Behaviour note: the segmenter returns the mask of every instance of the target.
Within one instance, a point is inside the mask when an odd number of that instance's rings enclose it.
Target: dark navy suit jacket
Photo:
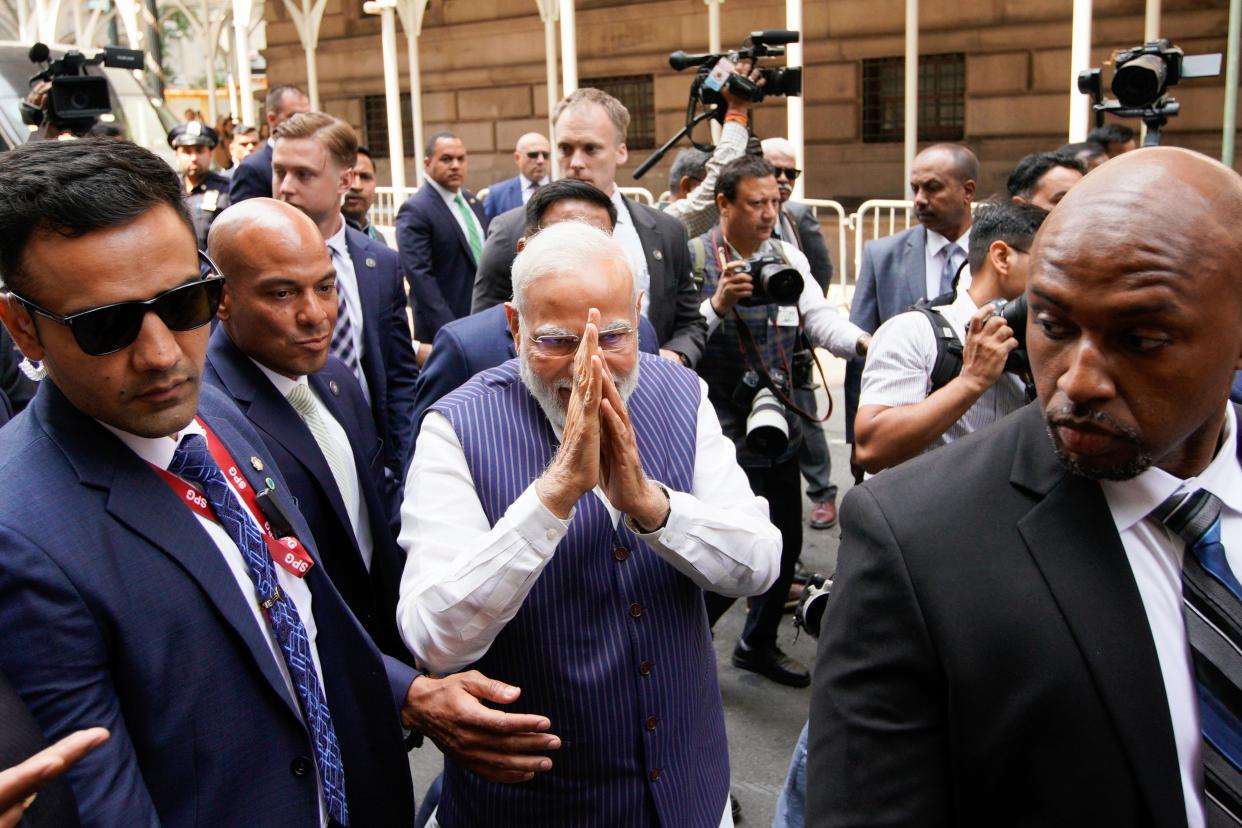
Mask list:
[[[269,819],[287,825],[318,825],[319,807],[309,734],[270,648],[221,552],[175,493],[112,433],[73,407],[52,383],[44,382],[31,406],[0,432],[0,624],[4,632],[0,666],[51,741],[88,726],[109,727],[112,738],[67,772],[85,824],[103,826],[194,826],[246,825]],[[413,669],[380,655],[319,565],[307,572],[326,695],[342,754],[351,822],[356,825],[411,825],[413,796],[396,703],[414,677]],[[279,493],[289,489],[262,441],[231,401],[213,387],[203,387],[198,409],[255,487],[271,476]],[[293,526],[318,561],[310,529],[291,507]]]
[[[1231,400],[1236,403],[1242,404],[1242,371],[1236,372],[1231,391]]]
[[[272,169],[273,149],[266,141],[261,147],[252,153],[235,168],[231,177],[228,195],[230,205],[247,199],[257,197],[273,197],[273,174]]]
[[[416,440],[423,414],[431,405],[481,371],[500,365],[516,356],[513,339],[508,326],[503,303],[451,322],[440,330],[417,383],[414,410],[414,435]],[[639,349],[645,353],[658,354],[659,344],[654,327],[646,317],[639,316]]]
[[[923,297],[926,290],[926,230],[921,224],[900,233],[874,240],[865,245],[857,283],[851,303],[850,321],[869,333],[874,333],[884,321],[906,310]],[[847,362],[845,381],[847,442],[853,443],[853,423],[859,400],[863,360],[858,359]]]
[[[489,221],[498,215],[516,207],[523,206],[522,195],[522,177],[518,175],[490,186],[483,204],[485,213]]]
[[[48,746],[47,741],[25,705],[4,677],[0,674],[0,769],[7,769],[27,759]],[[62,776],[48,782],[40,788],[37,798],[25,812],[19,824],[25,828],[73,828],[79,824],[77,806],[68,783]]]
[[[391,514],[381,446],[370,410],[353,373],[338,359],[330,356],[323,370],[307,378],[312,389],[349,436],[361,496],[367,507],[373,545],[371,570],[365,566],[346,507],[323,453],[302,418],[249,357],[233,343],[221,325],[212,334],[203,378],[232,398],[257,431],[285,478],[298,508],[308,524],[329,576],[351,610],[384,653],[413,663],[398,633],[395,618],[399,584],[405,557],[395,541],[394,526],[400,526]]]
[[[384,442],[384,466],[389,469],[389,496],[393,505],[399,503],[402,474],[412,451],[412,413],[418,368],[413,349],[407,313],[407,299],[397,254],[389,248],[351,227],[346,227],[346,240],[361,296],[362,314],[364,319],[362,369],[368,385],[375,424],[380,437]]]
[[[414,333],[422,341],[432,341],[440,328],[451,321],[469,314],[477,264],[473,256],[468,239],[438,190],[430,184],[425,184],[400,207],[396,222],[396,233],[402,271],[409,284],[414,313]],[[461,194],[476,216],[485,234],[488,226],[488,219],[473,193],[462,190]]]

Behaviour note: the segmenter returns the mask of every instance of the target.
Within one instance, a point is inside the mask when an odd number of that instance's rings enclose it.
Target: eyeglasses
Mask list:
[[[550,152],[546,151],[530,151],[525,153],[526,157],[531,160],[543,159],[546,160],[550,158]]]
[[[200,250],[200,280],[168,290],[148,300],[123,302],[90,309],[67,316],[56,314],[10,291],[10,295],[33,313],[70,328],[79,348],[89,356],[103,356],[125,349],[137,339],[147,312],[154,312],[170,330],[180,332],[192,330],[208,324],[215,315],[220,301],[224,281],[215,265]]]
[[[529,338],[541,355],[551,357],[564,357],[575,353],[581,341],[581,336],[552,334]],[[598,342],[600,349],[608,351],[619,351],[625,348],[634,334],[634,329],[630,327],[602,330],[598,335]]]
[[[774,167],[774,173],[777,178],[783,176],[790,181],[795,181],[800,176],[802,171],[800,169],[783,167]]]

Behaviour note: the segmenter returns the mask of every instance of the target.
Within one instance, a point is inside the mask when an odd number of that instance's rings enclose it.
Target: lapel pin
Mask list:
[[[372,268],[376,267],[377,263],[375,259],[371,257],[367,257],[365,260],[366,267]]]
[[[270,476],[265,479],[266,486],[268,490],[276,490],[276,483]]]
[[[660,250],[653,251],[653,256],[656,261],[662,261],[662,251]]]
[[[261,459],[257,456],[253,456],[250,458],[250,462],[253,468],[256,472],[262,472],[264,469],[264,465]]]
[[[329,380],[329,389],[334,396],[339,395],[339,388],[338,383],[334,380]]]

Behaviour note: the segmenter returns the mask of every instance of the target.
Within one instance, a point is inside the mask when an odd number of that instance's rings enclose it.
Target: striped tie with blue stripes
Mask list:
[[[1242,585],[1229,566],[1221,538],[1221,501],[1203,489],[1169,497],[1151,514],[1188,544],[1182,567],[1184,617],[1194,666],[1203,740],[1202,749],[1205,806],[1208,826],[1242,826],[1242,702]]]

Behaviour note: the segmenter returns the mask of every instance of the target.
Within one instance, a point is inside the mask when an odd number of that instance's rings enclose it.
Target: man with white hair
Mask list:
[[[514,300],[505,307],[519,357],[478,375],[431,407],[425,417],[407,482],[400,541],[408,553],[397,617],[404,639],[426,669],[436,674],[473,667],[522,690],[508,710],[546,715],[558,749],[525,784],[506,786],[484,780],[447,759],[437,820],[440,825],[730,826],[728,754],[714,652],[703,603],[703,589],[739,596],[763,593],[776,578],[781,538],[768,520],[766,503],[752,494],[697,375],[674,362],[637,352],[639,293],[623,246],[595,227],[571,220],[546,228],[531,240],[513,263]]]

